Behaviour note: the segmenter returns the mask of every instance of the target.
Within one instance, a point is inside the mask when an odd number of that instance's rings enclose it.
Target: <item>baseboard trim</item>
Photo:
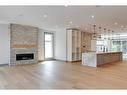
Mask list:
[[[65,62],[73,63],[77,62],[81,62],[81,60],[76,60],[78,61],[67,61]]]
[[[9,64],[0,64],[0,66],[9,66]]]

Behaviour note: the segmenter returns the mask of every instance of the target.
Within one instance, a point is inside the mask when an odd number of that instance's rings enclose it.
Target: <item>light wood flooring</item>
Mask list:
[[[120,62],[104,65],[97,68],[88,67],[84,66],[81,65],[81,62],[69,63],[64,62],[60,61],[46,61],[36,64],[29,65],[15,66],[10,67],[6,66],[0,66],[0,89],[127,89],[127,61]]]

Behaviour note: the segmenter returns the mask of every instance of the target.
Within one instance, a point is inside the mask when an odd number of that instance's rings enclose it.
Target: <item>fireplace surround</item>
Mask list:
[[[11,54],[10,65],[26,64],[28,64],[37,63],[38,61],[38,28],[36,27],[26,25],[14,24],[10,24],[11,38]]]

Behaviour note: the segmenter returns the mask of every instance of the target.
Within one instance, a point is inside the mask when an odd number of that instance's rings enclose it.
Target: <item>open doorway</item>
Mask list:
[[[44,35],[44,54],[45,60],[53,59],[54,57],[54,34],[53,33],[49,33],[45,32]]]

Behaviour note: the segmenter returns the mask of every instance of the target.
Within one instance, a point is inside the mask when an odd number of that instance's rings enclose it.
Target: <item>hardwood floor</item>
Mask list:
[[[29,65],[15,66],[10,67],[6,66],[1,66],[0,69],[0,89],[127,89],[127,61],[120,62],[104,65],[97,68],[88,67],[84,66],[81,65],[80,62],[71,63],[67,63],[59,61],[44,61],[46,62],[41,62],[43,63]]]

